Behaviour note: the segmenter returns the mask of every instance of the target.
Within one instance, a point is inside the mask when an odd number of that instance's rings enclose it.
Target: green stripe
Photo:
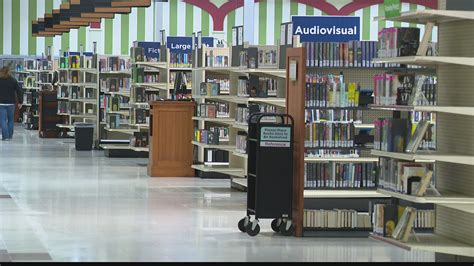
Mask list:
[[[295,2],[292,1],[290,5],[290,16],[297,15],[298,15],[298,4],[299,3]]]
[[[4,0],[0,0],[0,21],[2,25],[0,25],[0,54],[4,54],[3,49],[4,48],[3,45],[4,38],[3,35],[3,30],[4,8]]]
[[[62,51],[66,51],[69,50],[70,46],[69,48],[70,40],[70,33],[63,33],[63,35],[61,37],[61,49]]]
[[[314,8],[308,5],[306,5],[306,15],[309,16],[313,16],[314,14]]]
[[[185,35],[188,36],[192,36],[193,30],[193,14],[194,12],[193,5],[189,4],[186,3],[186,9],[185,14],[186,12],[185,23]]]
[[[202,36],[209,36],[209,32],[210,18],[210,14],[203,10],[201,12],[201,26]]]
[[[176,36],[177,34],[178,15],[178,0],[170,0],[170,11],[169,15],[170,21],[170,29],[169,36]]]
[[[54,2],[54,0],[45,0],[45,13],[52,13],[53,6]],[[45,37],[45,55],[48,48],[53,46],[53,37]]]
[[[378,16],[381,17],[385,15],[384,12],[384,5],[382,4],[381,3],[378,7]],[[386,23],[385,20],[379,20],[378,23],[378,32],[379,32],[384,28],[385,28]]]
[[[409,11],[416,11],[417,9],[417,5],[415,4],[410,3],[409,6]],[[409,27],[416,27],[416,23],[411,23],[410,22]]]
[[[140,41],[144,41],[145,39],[145,28],[144,26],[146,22],[146,12],[145,8],[138,8],[137,11],[137,40]]]
[[[12,30],[11,44],[12,46],[12,54],[17,55],[21,54],[20,53],[20,31],[21,33],[20,24],[20,1],[18,0],[16,1],[12,1],[12,26],[11,24]]]
[[[274,43],[277,45],[279,45],[279,39],[281,38],[280,33],[281,33],[280,29],[282,21],[283,9],[283,1],[275,1],[275,12],[274,33],[275,38]]]
[[[267,2],[263,1],[259,2],[259,44],[261,45],[265,45],[266,43],[266,37],[267,17]]]
[[[104,40],[105,44],[104,48],[105,54],[112,54],[113,52],[113,19],[105,19],[105,30],[104,28],[105,33]]]
[[[363,9],[362,28],[362,39],[365,40],[370,40],[370,31],[371,23],[370,19],[371,17],[370,6]]]
[[[124,55],[128,55],[129,53],[129,45],[130,47],[129,39],[129,35],[130,31],[129,26],[129,21],[130,19],[129,14],[122,14],[121,17],[121,30],[122,28],[121,35],[121,54]]]
[[[36,55],[36,37],[31,36],[31,22],[36,19],[36,14],[37,4],[38,6],[37,0],[30,0],[28,7],[28,54],[31,55]]]
[[[80,48],[81,43],[83,46],[84,52],[86,49],[86,27],[80,27],[78,30],[78,51]]]
[[[232,44],[232,27],[235,26],[235,21],[236,15],[235,10],[229,13],[227,17],[227,42],[228,46],[231,46]]]

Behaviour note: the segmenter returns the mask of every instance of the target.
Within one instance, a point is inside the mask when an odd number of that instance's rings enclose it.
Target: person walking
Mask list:
[[[0,69],[0,124],[2,135],[2,140],[7,141],[12,139],[14,130],[14,118],[16,106],[16,100],[22,99],[21,94],[22,96],[21,90],[18,83],[16,79],[11,76],[10,67],[4,67]]]

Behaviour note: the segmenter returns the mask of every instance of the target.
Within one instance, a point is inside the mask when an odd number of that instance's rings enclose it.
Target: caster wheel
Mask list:
[[[276,218],[278,219],[274,219],[271,224],[271,227],[274,232],[280,232],[280,228],[281,222],[282,222],[280,218]]]
[[[295,229],[291,221],[285,221],[280,224],[280,230],[281,234],[285,236],[289,236],[293,235]]]
[[[246,228],[250,221],[250,219],[248,216],[243,218],[238,222],[238,227],[240,231],[244,233],[246,232]]]
[[[249,222],[246,228],[246,231],[249,236],[257,236],[260,231],[260,227],[257,222],[258,221],[254,221],[250,223]]]

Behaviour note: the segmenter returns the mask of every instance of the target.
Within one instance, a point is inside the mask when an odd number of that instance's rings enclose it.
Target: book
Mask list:
[[[416,218],[416,209],[412,208],[406,208],[410,210],[409,211],[408,218],[406,226],[405,226],[401,236],[400,239],[403,242],[407,242],[412,232],[413,225]]]
[[[408,142],[406,147],[405,152],[414,154],[417,151],[420,144],[423,138],[424,137],[430,123],[429,121],[425,120],[420,120],[417,125],[414,133],[410,138]]]
[[[433,173],[433,171],[428,171],[426,175],[422,177],[420,184],[416,189],[415,194],[417,196],[424,196],[428,187],[430,184],[432,179]]]

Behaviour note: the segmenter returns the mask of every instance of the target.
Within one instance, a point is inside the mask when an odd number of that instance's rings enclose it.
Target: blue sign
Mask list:
[[[138,43],[137,41],[137,46],[140,47],[144,49],[144,54],[145,56],[148,60],[153,59],[159,60],[160,58],[160,49],[161,43],[159,42],[147,42],[139,41]]]
[[[293,28],[293,35],[300,35],[300,42],[337,42],[360,41],[360,17],[346,17],[324,16],[292,16]]]
[[[171,49],[170,50],[170,53],[192,53],[192,37],[174,37],[168,36],[167,39],[167,48]],[[214,38],[210,37],[202,37],[202,43],[204,46],[213,47],[214,45]],[[197,36],[196,38],[196,44],[197,42]]]

